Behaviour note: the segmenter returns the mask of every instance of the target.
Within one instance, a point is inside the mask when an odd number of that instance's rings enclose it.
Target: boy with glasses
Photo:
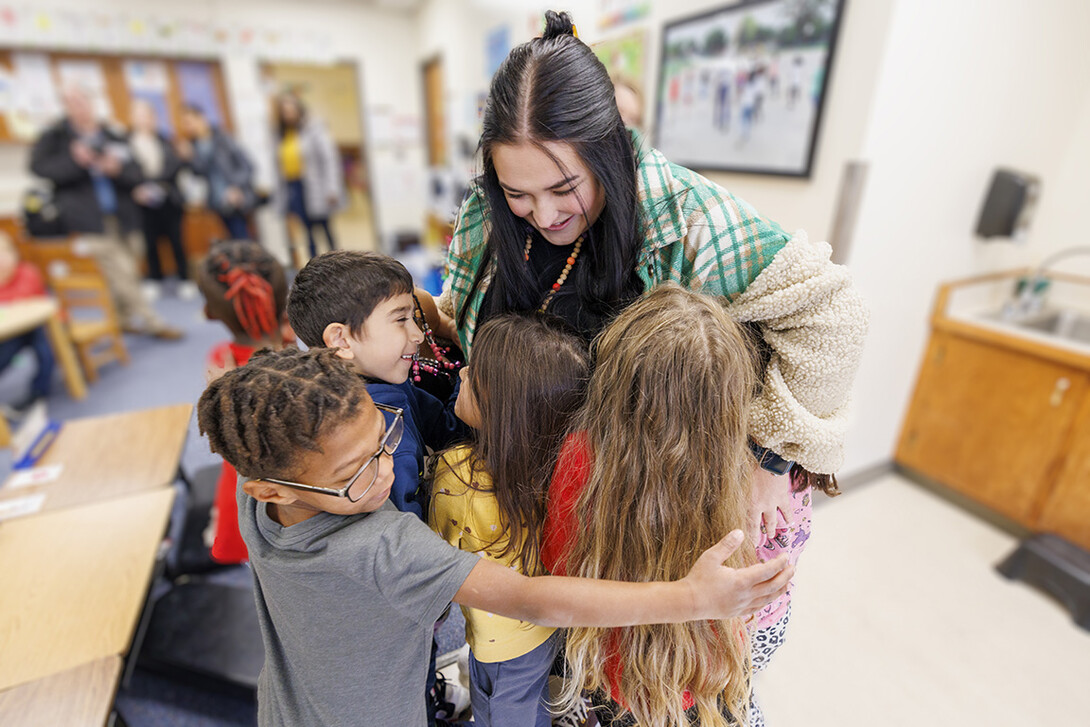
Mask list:
[[[428,447],[437,452],[468,433],[453,411],[457,392],[445,403],[409,382],[414,356],[425,339],[414,318],[413,278],[401,263],[385,255],[358,251],[333,251],[313,258],[296,276],[287,301],[288,320],[298,337],[310,348],[329,347],[346,360],[366,379],[369,396],[381,408],[401,410],[403,440],[394,455],[394,484],[389,498],[396,508],[423,518],[429,492],[419,492]]]
[[[374,406],[364,382],[335,351],[290,349],[256,354],[249,363],[213,381],[198,402],[199,423],[213,450],[233,465],[245,481],[238,491],[239,524],[250,554],[266,661],[258,685],[258,725],[423,726],[427,717],[423,692],[434,622],[451,601],[513,618],[551,626],[619,626],[735,617],[750,614],[782,593],[794,570],[782,559],[737,570],[720,565],[743,541],[737,530],[701,555],[688,575],[680,581],[633,584],[554,577],[528,578],[500,564],[450,547],[416,517],[395,511],[386,501],[395,481],[390,452],[396,453],[400,415]]]

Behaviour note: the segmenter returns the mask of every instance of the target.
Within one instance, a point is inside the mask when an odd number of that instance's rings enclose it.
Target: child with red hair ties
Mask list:
[[[255,352],[266,348],[279,349],[294,341],[294,336],[284,317],[287,293],[286,277],[280,263],[257,243],[249,240],[230,240],[216,243],[200,268],[197,282],[205,301],[204,311],[207,318],[220,321],[231,331],[233,339],[215,346],[209,356],[209,369],[214,372],[245,365]],[[218,483],[208,531],[213,534],[210,552],[213,561],[224,564],[239,563],[247,559],[247,551],[238,527],[236,495],[237,472],[224,460]]]

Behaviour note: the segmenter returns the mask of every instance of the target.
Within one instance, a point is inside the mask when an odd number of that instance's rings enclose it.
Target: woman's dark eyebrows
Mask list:
[[[578,175],[566,177],[560,181],[546,188],[546,189],[551,190],[557,189],[574,183],[582,178]],[[500,187],[509,192],[519,194],[523,194],[523,191],[509,186],[501,181],[497,180]]]

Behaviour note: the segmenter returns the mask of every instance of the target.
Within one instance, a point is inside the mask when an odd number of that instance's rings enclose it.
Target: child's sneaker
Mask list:
[[[436,682],[431,696],[435,703],[436,709],[435,715],[437,720],[451,721],[457,719],[470,705],[470,695],[469,690],[457,683],[449,681],[441,671],[436,671]]]
[[[580,699],[574,706],[564,713],[554,716],[552,720],[552,727],[587,727],[592,723],[589,721],[588,712],[585,700]],[[593,724],[597,724],[596,720]]]

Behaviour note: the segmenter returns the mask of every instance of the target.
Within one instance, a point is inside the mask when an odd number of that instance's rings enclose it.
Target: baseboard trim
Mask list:
[[[1033,535],[1033,531],[1007,517],[996,512],[944,484],[910,468],[894,463],[893,467],[894,471],[918,486],[955,506],[1003,531],[1020,540],[1025,539]]]
[[[895,471],[896,465],[892,460],[886,460],[853,472],[849,475],[837,478],[841,489],[845,491],[852,490],[877,480],[886,475]]]

